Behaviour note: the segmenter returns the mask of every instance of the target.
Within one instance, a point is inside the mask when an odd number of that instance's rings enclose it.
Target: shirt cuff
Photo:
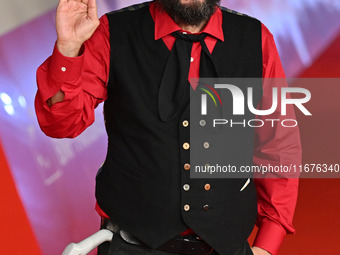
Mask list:
[[[75,84],[75,81],[81,77],[81,72],[83,64],[84,55],[84,45],[81,52],[83,53],[78,57],[73,58],[62,55],[57,48],[56,43],[54,47],[53,53],[49,59],[47,68],[45,70],[42,66],[38,68],[37,75],[38,80],[41,75],[39,75],[39,72],[47,72],[46,80],[38,81],[39,92],[41,96],[42,101],[45,102],[50,98],[56,94],[60,90],[62,90],[62,86],[66,84]]]
[[[72,82],[76,80],[80,77],[83,63],[84,56],[83,51],[84,53],[84,46],[82,46],[81,53],[82,53],[80,56],[76,57],[67,57],[61,54],[55,44],[49,67],[49,75],[52,80],[58,83]]]
[[[253,245],[254,246],[261,248],[267,251],[273,255],[277,255],[279,251],[281,245],[286,236],[286,231],[280,225],[275,222],[271,221],[264,221],[259,228],[256,238]]]

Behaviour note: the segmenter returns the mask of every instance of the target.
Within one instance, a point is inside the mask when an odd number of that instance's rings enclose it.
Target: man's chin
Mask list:
[[[217,0],[157,0],[157,2],[161,4],[165,10],[172,18],[178,22],[189,25],[197,26],[209,19],[213,14],[217,5],[221,1]]]

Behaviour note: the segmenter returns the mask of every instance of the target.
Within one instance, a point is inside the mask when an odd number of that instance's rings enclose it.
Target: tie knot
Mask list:
[[[173,37],[174,35],[177,39],[181,39],[190,42],[203,42],[207,35],[206,33],[196,34],[184,34],[178,31],[177,31],[173,33]]]

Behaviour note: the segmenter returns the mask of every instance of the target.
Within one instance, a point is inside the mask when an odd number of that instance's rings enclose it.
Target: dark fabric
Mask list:
[[[196,254],[197,255],[205,255],[210,254],[213,250],[211,246],[201,239],[196,235],[187,235],[185,236],[178,236],[168,241],[168,242],[157,248],[159,250],[171,253],[176,253],[186,255]]]
[[[154,40],[154,24],[147,4],[132,11],[127,10],[107,14],[110,26],[111,53],[110,74],[108,85],[108,97],[104,105],[105,123],[108,136],[108,150],[106,159],[96,178],[96,199],[102,210],[118,225],[152,248],[158,247],[190,227],[211,246],[221,254],[231,254],[242,245],[251,232],[255,223],[257,207],[255,187],[252,180],[244,192],[239,192],[245,181],[241,179],[190,179],[190,172],[183,169],[184,163],[190,163],[190,150],[183,150],[183,143],[190,142],[190,128],[182,125],[183,120],[190,120],[189,98],[185,98],[184,107],[173,120],[165,122],[159,118],[158,107],[158,99],[159,89],[170,52],[162,40]],[[211,56],[219,77],[262,77],[262,60],[261,23],[257,20],[223,11],[223,29],[226,42],[218,41]],[[224,151],[226,160],[236,160],[245,165],[252,165],[253,131],[238,131],[231,129],[227,136],[231,139]],[[253,84],[254,94],[261,95],[262,85]],[[203,187],[207,182],[212,185],[208,193]],[[183,184],[189,184],[191,188],[189,192],[183,190]],[[184,211],[184,204],[190,204],[190,211]],[[209,210],[202,209],[205,204],[211,205]],[[255,118],[250,113],[245,118]]]
[[[208,34],[203,33],[198,35],[190,34],[183,34],[178,31],[173,33],[176,39],[167,62],[160,86],[158,98],[158,109],[161,120],[166,121],[173,120],[179,113],[183,107],[190,93],[190,85],[188,81],[188,76],[190,65],[192,46],[193,42],[200,42],[202,49],[200,64],[200,69],[201,73],[204,73],[205,77],[218,77],[209,51],[204,40]]]
[[[116,234],[113,238],[112,242],[106,242],[99,246],[97,254],[100,255],[138,255],[136,254],[145,255],[180,255],[180,253],[171,253],[165,252],[158,250],[154,250],[149,248],[136,245],[130,244],[124,241],[120,236]],[[243,243],[238,250],[232,253],[221,254],[214,251],[209,254],[214,255],[253,255],[253,254],[247,241]],[[192,255],[196,255],[194,252]]]

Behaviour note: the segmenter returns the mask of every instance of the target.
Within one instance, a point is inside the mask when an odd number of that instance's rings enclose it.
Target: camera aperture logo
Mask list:
[[[266,109],[258,109],[254,105],[253,98],[254,96],[253,87],[247,87],[245,94],[237,85],[227,84],[215,84],[212,86],[202,82],[198,82],[197,88],[205,93],[201,93],[201,115],[204,116],[208,115],[208,95],[214,103],[215,107],[223,107],[232,107],[232,116],[244,116],[246,111],[246,106],[248,111],[255,116],[262,118],[244,119],[240,120],[238,117],[237,120],[225,118],[213,119],[212,126],[225,125],[232,127],[261,127],[268,124],[274,127],[278,124],[286,128],[298,126],[298,121],[294,118],[295,114],[292,115],[292,109],[298,109],[306,116],[311,116],[311,114],[304,105],[311,100],[311,95],[310,91],[304,88],[294,87],[271,87],[271,107]],[[230,93],[232,97],[232,102],[222,102],[221,97],[222,93]],[[293,99],[290,95],[294,95],[299,97]],[[266,115],[269,118],[265,118]],[[214,109],[209,109],[210,111]],[[286,118],[288,116],[291,118]]]

